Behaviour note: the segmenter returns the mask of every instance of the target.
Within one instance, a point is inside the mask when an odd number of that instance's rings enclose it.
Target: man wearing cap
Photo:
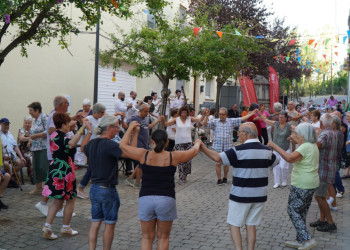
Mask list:
[[[10,122],[7,118],[3,118],[0,120],[1,128],[1,144],[3,155],[4,160],[3,165],[4,163],[4,169],[7,173],[11,174],[9,163],[11,159],[15,165],[16,166],[12,166],[17,173],[21,168],[25,167],[26,161],[21,153],[17,144],[13,136],[9,130],[9,126]],[[6,146],[7,152],[5,149]]]

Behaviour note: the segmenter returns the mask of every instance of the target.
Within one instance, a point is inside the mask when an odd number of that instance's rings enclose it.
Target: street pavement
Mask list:
[[[193,161],[192,173],[189,177],[186,185],[176,187],[176,195],[178,215],[178,219],[174,221],[170,241],[170,249],[184,250],[189,249],[233,249],[228,226],[226,222],[227,208],[231,178],[231,169],[229,177],[229,185],[217,186],[216,182],[215,163],[200,153]],[[87,235],[90,222],[90,201],[77,199],[75,207],[76,217],[72,218],[71,227],[80,233],[74,237],[60,237],[54,241],[43,239],[41,235],[41,229],[46,219],[33,206],[41,199],[40,195],[30,195],[29,193],[33,188],[28,179],[22,193],[19,189],[6,189],[2,201],[9,206],[9,210],[0,210],[0,248],[9,250],[18,249],[88,249],[88,239]],[[256,249],[291,249],[284,247],[284,241],[295,239],[296,233],[287,213],[287,203],[289,192],[289,187],[272,189],[273,181],[272,170],[270,170],[268,194],[268,201],[266,202],[263,221],[257,228],[257,236]],[[121,206],[112,249],[140,249],[141,237],[140,223],[137,217],[138,205],[138,194],[139,190],[126,185],[124,181],[126,177],[120,173],[118,189],[121,201]],[[339,211],[332,211],[332,216],[338,227],[338,231],[333,233],[322,233],[310,227],[311,233],[318,243],[317,249],[350,249],[350,239],[349,235],[350,223],[350,192],[345,192],[344,198],[338,199],[337,204]],[[317,219],[319,213],[317,205],[313,200],[307,219],[308,224]],[[58,233],[62,223],[62,218],[56,218],[53,224],[53,231]],[[103,227],[101,227],[98,242],[98,249],[102,249],[102,235]],[[81,168],[77,173],[78,184],[86,170]],[[346,191],[350,186],[350,179],[345,179],[344,184]],[[245,228],[241,228],[242,234],[245,238]],[[153,249],[157,249],[155,243]]]

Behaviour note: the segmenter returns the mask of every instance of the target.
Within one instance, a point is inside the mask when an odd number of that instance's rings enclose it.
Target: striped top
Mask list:
[[[258,139],[249,139],[243,144],[232,148],[224,152],[220,153],[220,156],[224,165],[231,165],[233,168],[233,176],[234,176],[230,193],[230,199],[236,202],[243,203],[257,203],[266,202],[267,198],[268,175],[269,175],[268,167],[275,167],[279,162],[279,158],[266,146],[261,144]]]

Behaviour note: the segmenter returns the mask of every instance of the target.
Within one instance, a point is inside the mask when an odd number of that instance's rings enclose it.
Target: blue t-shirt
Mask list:
[[[149,119],[148,117],[144,118],[142,118],[138,115],[134,116],[132,116],[128,122],[128,124],[133,121],[137,121],[140,125],[140,130],[138,135],[138,139],[137,146],[139,148],[149,149],[148,143],[149,141],[149,127],[148,129],[149,123]]]
[[[118,161],[122,153],[119,147],[119,144],[109,139],[105,138],[96,138],[88,142],[84,147],[84,152],[88,159],[88,167],[92,169],[91,179],[93,183],[116,185],[118,184]]]

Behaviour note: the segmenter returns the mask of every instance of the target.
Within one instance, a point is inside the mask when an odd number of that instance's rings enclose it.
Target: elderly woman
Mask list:
[[[175,119],[173,119],[168,122],[163,121],[164,126],[170,126],[176,124],[175,147],[175,151],[183,151],[188,150],[193,146],[191,133],[192,127],[192,123],[202,122],[205,117],[209,115],[209,110],[207,109],[203,110],[204,114],[199,118],[191,117],[188,107],[184,106],[180,108],[178,114],[180,115]],[[183,162],[178,165],[179,177],[178,185],[179,184],[181,185],[187,183],[187,175],[191,173],[191,161],[186,161],[188,162]]]
[[[18,146],[24,157],[27,163],[27,165],[26,163],[28,175],[31,179],[32,184],[33,182],[33,174],[31,169],[32,163],[32,154],[30,150],[31,145],[30,130],[31,126],[32,128],[32,118],[30,117],[26,117],[25,119],[24,117],[23,127],[19,129],[17,140],[17,142]]]
[[[288,202],[288,207],[287,212],[297,232],[296,241],[286,241],[284,246],[301,249],[309,249],[317,245],[316,241],[312,237],[307,228],[306,223],[306,218],[315,190],[319,185],[318,167],[319,163],[319,151],[316,144],[317,140],[316,131],[314,127],[307,123],[302,123],[295,128],[295,132],[289,137],[295,144],[299,144],[299,146],[292,154],[283,149],[273,142],[269,142],[268,145],[283,158],[286,162],[295,164],[294,165],[291,178],[291,187]]]
[[[65,135],[70,129],[69,123],[71,119],[67,114],[59,113],[55,113],[53,116],[53,121],[56,128],[56,131],[51,134],[50,139],[50,149],[52,153],[52,160],[50,164],[48,175],[42,194],[46,197],[55,199],[49,208],[45,225],[43,229],[43,237],[52,240],[57,239],[57,235],[52,232],[51,226],[57,212],[62,206],[64,201],[66,201],[63,218],[63,225],[60,231],[62,236],[73,236],[79,233],[70,227],[70,224],[74,208],[75,198],[77,194],[76,187],[75,166],[73,161],[73,157],[76,150],[75,148],[81,136],[81,132],[76,133],[72,139],[68,139]],[[91,132],[91,128],[88,122],[84,121],[82,128],[88,128]]]
[[[77,124],[79,130],[83,123],[83,119],[93,114],[93,112],[91,108],[91,101],[87,98],[86,97],[83,101],[83,108],[77,111],[77,115],[79,116],[79,122],[78,120]]]
[[[129,140],[132,129],[139,124],[131,123],[120,144],[120,148],[127,157],[140,162],[140,167],[142,170],[142,184],[139,197],[139,210],[138,214],[141,224],[142,234],[141,249],[146,250],[151,250],[156,234],[158,239],[157,244],[157,249],[169,249],[169,238],[173,220],[177,218],[175,195],[175,188],[174,177],[176,170],[176,165],[189,161],[198,153],[200,146],[200,140],[196,141],[194,146],[185,151],[177,152],[168,152],[164,150],[168,142],[167,132],[159,129],[152,133],[151,140],[153,150],[151,151],[145,149],[132,147],[128,145]]]
[[[288,138],[291,134],[293,128],[294,130],[294,126],[287,122],[288,118],[288,113],[284,110],[280,112],[278,116],[279,120],[278,122],[266,119],[267,118],[263,116],[261,117],[265,123],[273,127],[273,142],[278,146],[288,153],[290,153],[290,141],[289,143]],[[274,184],[273,188],[278,188],[282,184],[283,187],[287,186],[288,174],[289,163],[283,159],[281,159],[279,164],[273,169],[274,176],[274,180],[275,184]],[[282,176],[282,182],[281,179],[281,174]],[[278,155],[278,151],[276,154]]]
[[[27,106],[29,110],[29,114],[33,117],[33,124],[30,131],[31,137],[31,148],[33,159],[33,181],[36,186],[34,190],[29,193],[33,194],[42,191],[42,184],[46,179],[49,167],[49,162],[47,157],[46,134],[46,128],[48,119],[47,115],[42,113],[42,107],[40,102],[33,102]]]

